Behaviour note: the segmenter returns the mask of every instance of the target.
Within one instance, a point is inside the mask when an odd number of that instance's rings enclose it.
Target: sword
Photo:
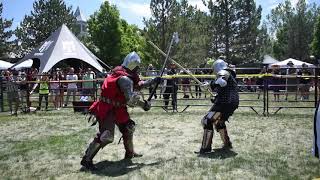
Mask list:
[[[168,57],[170,61],[171,61],[175,64],[185,72],[194,80],[195,80],[195,82],[201,86],[204,84],[198,80],[194,75],[187,70],[181,65],[178,63],[173,59],[168,56],[168,54],[166,54],[158,47],[152,42],[150,41],[147,42],[150,44],[164,56]],[[209,90],[211,89],[207,89],[208,93],[209,92],[213,97],[214,95],[212,91]]]
[[[169,53],[170,55],[171,48],[173,45],[173,43],[176,43],[176,45],[179,41],[178,33],[176,32],[174,32],[172,36],[172,37],[168,50],[167,54],[163,55],[165,56],[165,60],[162,67],[160,75],[160,77],[162,77],[166,66],[167,62],[169,58]],[[159,81],[154,87],[147,100],[147,101],[151,101],[153,95],[155,94],[156,90],[158,87],[160,83]]]

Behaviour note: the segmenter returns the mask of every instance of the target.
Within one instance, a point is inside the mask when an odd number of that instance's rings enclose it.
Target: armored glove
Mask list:
[[[144,104],[143,109],[145,111],[149,111],[151,109],[151,105],[150,101],[148,101],[144,100]]]
[[[204,82],[204,84],[203,82],[201,86],[200,86],[204,91],[208,91],[210,87],[210,83],[208,82]]]

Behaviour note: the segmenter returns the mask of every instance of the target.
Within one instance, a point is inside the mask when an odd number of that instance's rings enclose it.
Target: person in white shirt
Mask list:
[[[74,101],[75,101],[75,97],[77,92],[77,83],[75,82],[69,82],[67,88],[67,96],[66,101],[64,105],[66,107],[68,104],[70,95],[72,92],[73,100]],[[78,80],[78,76],[75,74],[74,73],[74,68],[70,68],[69,72],[66,77],[66,79],[67,81]]]

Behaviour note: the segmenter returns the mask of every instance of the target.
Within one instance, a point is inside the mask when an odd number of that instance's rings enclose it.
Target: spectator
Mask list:
[[[64,104],[64,93],[66,86],[66,84],[61,82],[60,81],[59,85],[60,90],[59,107],[62,107]],[[58,68],[56,69],[57,77],[59,80],[59,81],[65,80],[66,77],[65,76],[63,72],[60,68]]]
[[[23,106],[23,110],[26,112],[28,111],[27,109],[29,101],[29,91],[28,93],[29,89],[28,84],[26,82],[27,78],[26,80],[26,73],[24,72],[20,72],[20,81],[21,79],[20,86],[20,104],[24,105]]]
[[[194,98],[191,88],[191,82],[190,78],[182,78],[182,81],[181,79],[183,94],[184,94],[183,98],[189,98],[188,92],[189,94],[190,92],[191,97]],[[187,73],[185,72],[180,73],[183,75],[187,75]]]
[[[155,69],[152,64],[149,64],[149,65],[146,72],[146,76],[148,77],[152,77],[157,76],[157,71],[156,73]],[[153,84],[152,86],[149,87],[149,94],[151,94],[154,88]],[[157,95],[155,90],[154,97],[156,99],[157,99]]]
[[[95,86],[94,87],[95,83],[94,80],[95,76],[94,72],[89,68],[88,69],[84,75],[83,76],[84,83],[83,81],[82,86],[82,96],[90,96],[92,100],[94,100]]]
[[[67,107],[69,100],[70,95],[72,92],[73,100],[74,101],[75,101],[75,97],[77,92],[77,83],[75,82],[68,82],[67,89],[67,96],[66,101],[64,105],[66,107]],[[74,68],[70,68],[69,72],[66,77],[66,80],[69,81],[73,81],[78,80],[78,76],[75,74],[74,73]]]
[[[39,105],[37,109],[40,110],[41,110],[41,105],[43,97],[45,98],[45,109],[47,112],[48,108],[48,103],[49,87],[49,78],[47,74],[43,74],[40,80],[39,89]]]
[[[78,78],[78,80],[83,80],[83,75],[84,77],[85,71],[81,68],[79,68],[79,70],[77,74]],[[77,85],[77,89],[78,89],[80,94],[81,94],[83,89],[82,84],[82,82],[77,82],[76,85]]]
[[[259,76],[256,82],[257,87],[258,85],[257,90],[258,97],[257,97],[259,100],[262,90],[263,92],[264,84],[264,79],[263,75],[267,73],[267,69],[265,65],[261,70],[262,71],[258,74],[261,74],[260,78]]]
[[[171,103],[174,111],[177,110],[177,92],[178,88],[177,83],[177,79],[173,78],[169,79],[166,79],[164,83],[165,85],[165,90],[163,95],[164,101],[164,105],[165,103],[164,109],[168,109],[169,99],[170,95],[172,99],[172,101]],[[175,64],[170,64],[170,66],[167,73],[169,75],[175,75],[176,73],[176,68]]]
[[[50,82],[50,87],[52,98],[53,101],[54,107],[56,110],[60,110],[60,89],[59,76],[56,71],[56,73],[54,73]]]
[[[295,68],[293,63],[294,62],[290,61],[287,63],[288,69],[286,74],[290,77],[287,77],[286,82],[287,80],[286,84],[287,90],[285,100],[288,100],[288,94],[295,94],[295,100],[297,100],[297,78],[292,76],[296,75],[296,68]]]
[[[196,99],[197,98],[201,98],[201,92],[202,92],[201,88],[199,84],[195,84]],[[198,66],[195,72],[195,75],[202,75],[203,73],[199,68]],[[203,82],[203,79],[202,78],[198,78],[199,81],[202,82]]]
[[[274,96],[274,101],[280,101],[280,91],[281,87],[280,85],[281,83],[281,79],[278,77],[275,76],[280,74],[280,72],[279,67],[275,67],[273,70],[272,74],[275,75],[271,80],[271,89],[273,90]]]
[[[13,115],[17,116],[18,106],[19,108],[19,94],[18,79],[17,74],[18,76],[18,72],[14,71],[13,73],[9,71],[6,72],[7,88],[7,98],[11,115]],[[14,102],[14,110],[12,109],[12,105]]]
[[[309,77],[303,77],[306,76],[310,76],[313,74],[307,69],[308,67],[308,65],[304,63],[302,65],[302,70],[300,70],[297,74],[303,76],[300,79],[299,88],[301,95],[300,99],[303,100],[308,100],[309,98],[309,92],[311,84],[311,78]]]

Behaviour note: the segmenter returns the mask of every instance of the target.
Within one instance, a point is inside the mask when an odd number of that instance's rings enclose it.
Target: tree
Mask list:
[[[92,15],[88,21],[89,34],[90,34],[89,38],[86,42],[90,44],[91,49],[99,55],[97,56],[108,64],[113,66],[121,64],[125,56],[132,51],[136,51],[143,60],[142,63],[146,62],[145,49],[146,44],[145,40],[141,34],[141,30],[137,26],[128,24],[125,20],[121,19],[120,16],[119,11],[115,5],[110,5],[109,1],[105,1],[100,7],[100,9]]]
[[[133,51],[136,51],[139,55],[141,59],[143,59],[142,63],[146,63],[150,60],[146,59],[149,57],[146,57],[144,52],[146,44],[145,38],[142,37],[140,29],[135,25],[129,25],[125,20],[121,20],[121,59],[122,59],[129,53]]]
[[[216,58],[221,55],[226,56],[226,59],[232,63],[236,64],[258,58],[258,53],[257,40],[259,33],[259,29],[258,27],[260,24],[262,7],[260,6],[257,8],[254,0],[237,0],[233,1],[223,0],[210,0],[206,3],[209,10],[211,22],[211,40],[210,44],[211,46],[210,53]]]
[[[315,28],[314,34],[313,37],[312,46],[311,44],[312,50],[312,55],[313,55],[318,59],[320,59],[320,16],[319,14],[318,18]]]
[[[299,0],[296,5],[297,6],[293,8],[289,0],[287,0],[283,3],[280,3],[276,8],[272,10],[270,15],[268,17],[272,32],[275,33],[276,40],[273,47],[274,56],[279,59],[294,58],[302,60],[308,60],[310,55],[310,44],[312,40],[312,36],[316,20],[315,16],[320,12],[316,5],[314,4],[310,6],[307,5],[305,0]]]
[[[13,19],[9,20],[5,19],[2,18],[2,14],[3,6],[2,2],[0,2],[0,57],[2,57],[7,54],[10,50],[10,46],[12,45],[12,42],[9,42],[9,40],[11,37],[13,33],[13,31],[11,30],[7,30],[11,27]]]
[[[182,0],[177,7],[178,12],[179,12],[177,17],[175,20],[175,31],[179,32],[180,41],[177,47],[175,57],[180,63],[186,66],[196,65],[195,64],[199,65],[204,62],[208,54],[207,52],[208,46],[208,25],[207,17],[205,13],[192,6],[188,4],[187,0]]]
[[[42,42],[51,35],[52,32],[59,28],[62,24],[66,24],[70,28],[74,27],[75,21],[75,17],[73,16],[72,7],[67,7],[63,0],[38,0],[33,3],[33,9],[30,15],[26,15],[20,25],[16,30],[15,34],[20,44],[20,50],[23,52],[27,52],[31,50]]]
[[[144,35],[147,40],[152,40],[155,44],[159,44],[159,48],[165,51],[167,48],[171,39],[172,35],[175,30],[175,19],[177,15],[177,0],[151,0],[150,5],[151,12],[152,16],[150,19],[143,19],[146,26],[144,29]],[[158,67],[162,66],[162,62],[163,56],[158,53],[157,51],[152,48],[147,46],[146,48],[147,54],[153,58],[152,63]]]

